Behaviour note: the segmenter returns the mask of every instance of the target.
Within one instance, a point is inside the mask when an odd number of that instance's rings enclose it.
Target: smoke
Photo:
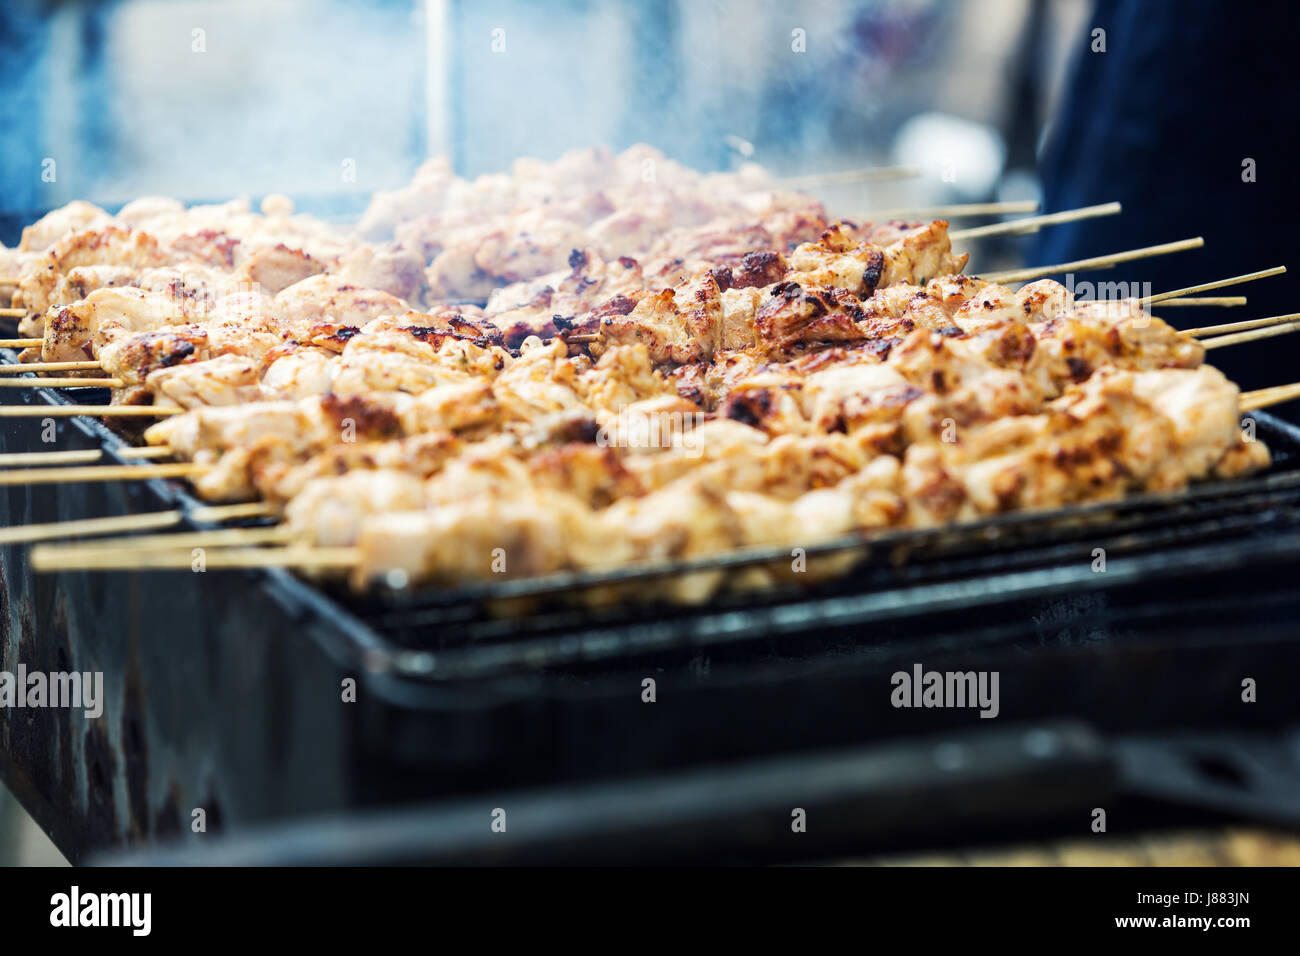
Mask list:
[[[7,74],[4,93],[22,89],[32,106],[0,135],[6,185],[45,208],[79,197],[110,204],[150,193],[196,200],[281,191],[297,196],[354,194],[359,202],[372,191],[407,179],[425,152],[423,114],[425,54],[419,4],[240,0],[136,0],[130,3],[61,5],[28,27],[36,55],[25,62],[22,75]],[[43,157],[57,160],[56,181],[39,183]]]
[[[0,131],[0,210],[31,212],[83,197],[109,206],[142,195],[169,194],[190,202],[284,191],[306,211],[356,213],[373,191],[403,184],[426,155],[446,152],[462,176],[506,170],[519,155],[552,159],[568,149],[604,143],[618,150],[642,141],[705,171],[733,167],[747,157],[785,174],[888,162],[892,134],[923,97],[892,86],[903,68],[933,76],[933,35],[942,31],[945,6],[921,0],[604,0],[370,0],[143,0],[49,5],[19,0],[0,9],[0,25],[16,50],[3,68],[5,125]],[[56,160],[57,178],[41,180],[44,159]]]

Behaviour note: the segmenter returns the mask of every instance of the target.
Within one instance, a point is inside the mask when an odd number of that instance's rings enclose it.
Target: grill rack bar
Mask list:
[[[1238,549],[1226,557],[1219,545],[1185,551],[1182,562],[1170,562],[1164,554],[1140,556],[1113,563],[1104,574],[1092,573],[1087,566],[1040,568],[977,578],[802,600],[797,603],[704,611],[683,618],[602,627],[597,624],[559,634],[495,643],[468,643],[435,652],[408,651],[393,658],[393,669],[409,677],[449,684],[544,670],[562,672],[579,666],[602,668],[658,654],[686,650],[716,652],[727,647],[766,642],[778,637],[807,634],[831,628],[861,627],[882,622],[986,610],[1014,602],[1026,603],[1067,593],[1076,597],[1083,593],[1147,583],[1157,576],[1191,576],[1212,564],[1222,570],[1243,571],[1280,562],[1300,562],[1300,533]],[[1157,622],[1174,611],[1222,609],[1222,599],[1218,597],[1149,605],[1139,611],[1140,616]],[[1003,628],[992,625],[963,633],[962,646],[970,648],[980,643],[997,644],[1006,637]],[[1290,607],[1294,599],[1289,595],[1274,595],[1270,603]],[[1251,611],[1260,611],[1271,600],[1252,598]]]

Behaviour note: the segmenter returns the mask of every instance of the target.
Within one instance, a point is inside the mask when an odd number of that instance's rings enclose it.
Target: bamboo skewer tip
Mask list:
[[[21,526],[0,529],[0,545],[21,544],[65,538],[82,538],[174,527],[187,517],[198,523],[218,523],[228,520],[265,517],[275,514],[275,509],[263,501],[230,505],[206,506],[194,508],[187,512],[173,510]]]
[[[196,477],[210,471],[212,466],[190,462],[119,465],[95,465],[76,467],[29,468],[0,471],[0,486],[131,480],[148,480],[158,478]]]
[[[997,283],[1025,281],[1069,272],[1089,270],[1108,267],[1116,264],[1198,248],[1204,245],[1203,237],[1192,238],[1065,263],[985,274],[981,278]]]
[[[1279,323],[1271,326],[1214,337],[1201,339],[1201,344],[1207,350],[1293,333],[1300,330],[1300,321],[1286,323]]]
[[[31,525],[0,528],[0,544],[23,544],[62,538],[80,538],[123,533],[137,530],[160,529],[176,525],[183,519],[180,511],[165,511],[133,515],[116,516]]]
[[[65,361],[63,362],[42,362],[6,364],[0,365],[0,375],[9,374],[22,374],[30,372],[83,371],[90,371],[103,370],[99,361]]]
[[[192,570],[194,559],[190,549],[174,549],[125,553],[113,548],[93,552],[88,549],[38,545],[32,549],[30,558],[33,569],[42,572],[69,570]],[[330,570],[347,570],[355,567],[361,559],[360,549],[347,547],[312,547],[300,545],[261,548],[241,547],[204,549],[203,563],[205,570],[268,568],[277,567]]]
[[[1239,408],[1242,412],[1255,410],[1290,401],[1300,398],[1300,382],[1284,385],[1274,386],[1240,394],[1239,399]]]
[[[1300,321],[1300,313],[1287,314],[1212,326],[1184,330],[1183,334],[1198,338],[1254,329]]]
[[[187,410],[180,406],[134,405],[47,405],[0,406],[0,418],[82,417],[164,417],[183,413]]]
[[[14,376],[0,376],[0,388],[100,388],[121,389],[126,383],[120,378],[48,377],[25,378]]]
[[[1175,299],[1195,293],[1241,284],[1286,273],[1287,268],[1283,265],[1254,272],[1174,290],[1156,295],[1148,296],[1139,300],[1139,304],[1144,305]]]
[[[949,232],[949,238],[953,241],[961,241],[998,235],[1037,232],[1043,227],[1086,219],[1118,214],[1122,212],[1122,206],[1118,201],[1097,205],[1007,221],[988,225]]]
[[[1247,297],[1241,296],[1209,297],[1199,297],[1173,298],[1164,300],[1158,303],[1161,308],[1176,307],[1238,307],[1248,305]]]
[[[921,177],[924,171],[920,167],[908,165],[881,167],[870,167],[774,178],[769,185],[779,189],[802,189],[826,186],[845,185]]]

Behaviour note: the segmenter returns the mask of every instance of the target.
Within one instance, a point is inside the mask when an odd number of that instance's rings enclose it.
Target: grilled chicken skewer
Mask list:
[[[87,352],[98,358],[104,371],[133,387],[118,400],[135,403],[147,396],[140,387],[151,373],[157,373],[151,387],[158,398],[202,404],[204,397],[181,395],[186,386],[175,383],[199,380],[207,372],[216,377],[213,386],[217,395],[235,392],[254,398],[259,382],[301,381],[306,369],[319,368],[353,336],[404,328],[426,338],[452,336],[477,347],[496,348],[492,362],[503,361],[502,336],[491,324],[467,318],[459,310],[432,317],[421,313],[402,319],[406,304],[382,291],[359,289],[331,276],[314,276],[293,285],[270,300],[254,293],[238,293],[219,300],[209,313],[196,310],[183,298],[179,303],[165,294],[137,288],[99,288],[81,302],[51,309],[44,322],[41,359],[47,363],[73,362],[85,359]],[[918,270],[956,271],[964,260],[947,252],[942,222],[902,233],[900,239],[885,247],[856,243],[852,250],[870,271],[876,262],[881,281],[915,278]],[[800,278],[837,278],[814,271],[824,266],[821,260],[834,257],[838,268],[854,268],[853,259],[803,245],[795,255],[803,257],[787,270],[779,256],[753,258],[738,281],[726,270],[703,274],[702,281],[717,289],[716,274],[728,280],[757,283],[779,274]],[[268,363],[264,377],[259,359],[288,360],[286,368],[272,369]],[[198,370],[204,359],[223,359]],[[813,273],[799,272],[799,261]]]
[[[410,341],[410,318],[406,327],[380,328],[376,334],[352,336],[338,359],[309,353],[284,357],[292,363],[309,356],[319,372],[332,363],[335,367],[328,375],[317,375],[317,392],[328,392],[333,398],[332,408],[346,407],[336,400],[342,396],[364,408],[368,394],[394,390],[431,394],[418,401],[404,395],[393,395],[365,417],[396,421],[411,434],[429,423],[429,409],[440,408],[432,420],[435,425],[445,420],[447,406],[464,405],[467,395],[484,395],[482,384],[472,382],[480,374],[489,377],[505,363],[501,354],[450,335],[433,334],[436,347]],[[939,332],[945,338],[968,335],[967,330],[978,331],[995,353],[1022,353],[1027,343],[1032,351],[1034,344],[1023,334],[1004,342],[1005,336],[990,330],[1010,320],[1013,324],[1049,304],[1057,311],[1068,307],[1068,293],[1055,283],[1038,284],[1014,296],[1007,291],[978,280],[959,277],[937,281],[930,288],[896,285],[874,294],[863,309],[858,308],[856,325],[840,325],[841,338],[851,345],[862,345],[848,355],[850,365],[871,362],[889,354],[889,350],[918,326]],[[1039,337],[1048,347],[1038,350],[1045,362],[1057,348],[1054,373],[1038,369],[1033,374],[1046,374],[1056,382],[1040,394],[1021,386],[1005,394],[1021,396],[1009,411],[1032,408],[1032,403],[1059,392],[1060,382],[1086,375],[1099,361],[1124,361],[1105,342],[1089,341],[1088,329],[1069,334],[1051,335],[1051,330],[1041,330]],[[822,242],[817,248],[801,249],[795,259],[816,278],[818,270],[826,271],[828,261],[856,281],[856,263],[863,262],[883,264],[886,255],[866,244],[848,246],[842,239],[838,249]],[[948,254],[940,242],[931,242],[936,230],[918,230],[889,252],[891,265],[921,261],[923,269],[935,268]],[[159,373],[160,376],[183,375],[193,378],[229,370],[248,376],[249,387],[258,385],[247,361],[238,356],[179,366]],[[1133,352],[1140,331],[1146,325],[1153,330],[1145,335],[1168,338],[1174,333],[1157,320],[1130,315],[1122,335],[1113,328],[1091,333],[1092,341],[1104,335]],[[1155,360],[1168,364],[1198,364],[1201,352],[1194,343],[1166,341],[1172,351]],[[678,389],[685,396],[713,409],[720,402],[714,386],[703,389],[688,377],[679,377]],[[742,400],[733,401],[723,412],[734,417],[753,416],[751,406],[756,395],[760,401],[765,392],[746,382]],[[771,288],[769,298],[777,301],[775,310],[765,314],[777,318],[796,290],[803,290],[791,281]],[[305,436],[317,432],[334,442],[340,433],[338,420],[347,416],[334,415],[335,422],[322,428],[305,427],[295,420],[294,427]],[[755,370],[752,354],[742,352],[728,355],[729,373],[735,385],[736,368]],[[430,388],[437,384],[469,386],[469,391]],[[123,290],[104,290],[94,296],[124,296]],[[763,328],[781,333],[779,321],[767,321]],[[707,273],[703,278],[716,288],[716,273]],[[564,397],[552,407],[540,406],[549,411],[564,408]],[[933,369],[912,373],[919,381],[924,374],[934,375]],[[237,483],[233,494],[247,494],[247,488]],[[360,375],[348,387],[351,367]],[[1058,324],[1050,328],[1063,333],[1072,327]],[[1012,373],[998,369],[991,370],[1005,379]],[[950,352],[957,343],[938,342]],[[909,242],[920,237],[927,241],[913,246]],[[996,404],[985,410],[995,414],[999,408]],[[519,377],[532,374],[526,367]],[[470,376],[465,369],[478,367]],[[165,341],[171,333],[153,341]],[[570,408],[577,400],[569,397]],[[698,374],[698,368],[684,370]],[[450,362],[443,353],[451,352]],[[835,295],[830,289],[822,295]]]
[[[589,249],[611,261],[628,254],[666,264],[685,257],[676,253],[682,242],[728,231],[762,236],[761,246],[813,238],[828,224],[817,200],[786,190],[753,165],[736,174],[701,175],[681,167],[646,147],[636,147],[617,157],[598,151],[571,154],[550,165],[521,159],[513,177],[486,176],[471,184],[454,178],[445,162],[430,162],[402,194],[378,194],[359,227],[369,240],[294,213],[285,196],[267,197],[258,216],[245,200],[214,206],[185,208],[173,200],[149,198],[130,203],[114,216],[86,202],[69,203],[26,229],[18,250],[0,250],[0,268],[20,279],[13,304],[29,311],[28,334],[40,333],[36,318],[54,304],[69,304],[95,288],[126,283],[129,271],[162,268],[223,271],[274,294],[305,276],[328,271],[358,285],[382,289],[416,306],[485,298],[496,288],[561,269],[573,248]],[[676,235],[675,230],[705,230],[701,235]],[[409,223],[408,217],[435,216]]]
[[[819,208],[749,182],[713,182],[734,209],[719,222],[715,208],[664,222],[605,213],[587,188],[564,193],[584,240],[572,243],[560,216],[502,213],[510,222],[415,254],[435,295],[488,281],[498,291],[485,308],[407,309],[429,299],[357,284],[337,274],[348,245],[308,230],[274,245],[256,220],[213,236],[196,236],[187,212],[135,210],[135,223],[87,222],[30,252],[45,258],[18,295],[22,308],[49,301],[39,318],[44,362],[97,361],[122,387],[115,407],[167,417],[147,437],[181,458],[201,495],[217,501],[262,496],[286,515],[287,532],[348,559],[355,582],[476,579],[492,572],[480,559],[503,547],[513,574],[682,557],[880,527],[916,526],[1181,485],[1207,477],[1245,473],[1268,463],[1265,448],[1240,437],[1235,388],[1202,361],[1205,348],[1131,306],[1075,304],[1057,283],[1037,283],[1018,292],[959,275],[966,258],[952,254],[945,223],[827,228]],[[588,330],[599,331],[588,357],[528,335]],[[241,228],[249,241],[224,260],[220,245]],[[484,183],[514,195],[535,171],[522,170],[510,184]],[[453,185],[434,203],[440,216],[457,209]],[[644,210],[647,191],[619,179]],[[258,282],[270,292],[228,287],[232,280]],[[405,228],[408,249],[422,242],[420,228]],[[667,420],[669,438],[640,439]],[[325,551],[302,557],[325,568]],[[410,532],[388,532],[406,518]]]
[[[464,582],[492,577],[505,555],[507,574],[526,575],[696,557],[748,546],[807,547],[857,531],[893,527],[924,526],[1006,511],[1112,498],[1135,491],[1166,491],[1200,478],[1236,476],[1267,464],[1267,453],[1261,444],[1244,441],[1237,423],[1237,390],[1212,368],[1135,372],[1105,371],[1069,389],[1039,414],[1013,417],[974,428],[958,443],[916,443],[901,457],[878,455],[834,484],[805,491],[769,484],[761,463],[733,462],[725,441],[710,442],[711,460],[638,496],[628,496],[602,507],[558,488],[535,469],[509,458],[480,458],[477,465],[440,474],[426,482],[405,470],[383,469],[318,479],[288,506],[286,536],[313,541],[322,551],[305,552],[303,563],[348,567],[358,587],[378,581]],[[679,600],[706,595],[714,582],[696,577],[669,583]],[[76,554],[41,554],[44,566],[108,566],[101,563],[76,564]],[[141,567],[166,564],[144,556]],[[314,562],[313,554],[340,559]]]
[[[918,270],[950,271],[961,266],[944,248],[941,222],[903,235],[899,241],[883,250],[868,243],[855,243],[840,230],[831,230],[820,243],[803,245],[793,256],[791,265],[782,274],[806,281],[824,278],[849,283],[849,290],[827,289],[824,294],[843,302],[842,292],[847,291],[860,296],[866,293],[868,281],[874,281],[877,275],[886,282]],[[143,313],[147,322],[158,322],[160,309],[148,302],[148,295],[137,290],[110,290],[95,292],[80,309],[80,313],[65,323],[57,318],[51,321],[45,344],[48,353],[69,345],[60,335],[83,335],[92,327],[99,336],[101,324],[98,316],[116,306],[116,312],[110,311],[107,325],[120,333],[130,329],[130,322]],[[770,288],[771,297],[777,299],[776,308],[765,307],[767,311],[756,310],[751,321],[755,329],[763,322],[767,351],[773,351],[771,340],[788,331],[781,323],[790,321],[780,313],[791,301],[798,300],[798,306],[803,307],[811,300],[813,310],[825,308],[824,299],[805,293],[805,289],[791,278]],[[813,328],[813,343],[825,342],[828,330],[843,341],[881,339],[879,328],[862,329],[863,322],[875,322],[877,318],[893,319],[889,303],[900,301],[897,289],[872,313],[859,309],[850,300],[848,318],[857,321],[845,323],[842,315],[837,323],[822,322]],[[227,375],[227,381],[217,380],[217,393],[233,391],[229,377],[233,376],[237,388],[240,382],[250,385],[256,382],[255,370],[243,356],[229,355],[226,362],[189,363],[174,370],[164,370],[159,377],[171,375],[191,379],[214,373]],[[180,328],[168,328],[160,335],[137,346],[138,336],[129,339],[122,348],[114,349],[112,340],[104,345],[108,354],[150,359],[161,349],[164,353],[164,365],[167,350],[180,351],[187,360],[195,353],[195,338],[182,338],[177,346]],[[711,298],[720,300],[723,294],[748,291],[751,303],[759,291],[743,285],[734,289],[730,287],[731,277],[725,272],[711,270],[694,281],[695,294],[687,299],[692,308],[685,317],[714,319],[701,305],[710,305]],[[796,335],[788,336],[796,347],[805,344],[800,337],[808,331],[798,326],[803,317],[797,308],[791,311]],[[364,303],[379,313],[395,303],[379,294]],[[318,352],[293,357],[292,361],[300,363],[301,358],[308,357],[318,368],[330,360]],[[628,321],[634,328],[634,338],[657,344],[655,338],[646,335],[647,327]],[[748,330],[749,322],[734,322],[742,342],[758,336]],[[265,329],[259,343],[254,336],[253,341],[265,347],[274,339],[274,330]],[[328,293],[330,277],[316,277],[299,285],[325,285]],[[249,337],[245,336],[231,352],[248,352]],[[960,329],[946,320],[937,329],[949,334]],[[417,376],[412,392],[433,383]],[[986,297],[979,305],[984,310],[992,308],[994,303]],[[389,381],[376,383],[381,389],[395,384],[388,375]],[[139,371],[139,363],[133,370],[128,362],[123,362],[124,371]],[[664,355],[672,355],[671,346],[658,349]],[[337,313],[339,304],[332,299],[328,304]],[[724,328],[720,337],[725,346],[728,330]],[[682,284],[689,293],[692,289],[692,282]],[[729,287],[721,291],[720,276]],[[986,323],[989,317],[985,312],[978,320]],[[300,296],[297,285],[288,292]],[[674,302],[683,294],[679,289],[673,296]],[[902,332],[908,331],[912,324],[901,325]],[[243,331],[236,323],[232,334]],[[764,261],[763,268],[773,265],[770,261]],[[301,323],[296,331],[302,337]],[[690,357],[690,342],[685,353]],[[392,342],[384,344],[392,351]],[[398,382],[396,388],[408,387]],[[326,384],[331,388],[334,383],[330,380]],[[966,283],[979,280],[959,280]],[[725,302],[721,310],[725,317]],[[365,344],[357,341],[353,347]]]
[[[1235,423],[1235,390],[1210,368],[1180,370],[1174,369],[1136,374],[1147,378],[1133,381],[1116,380],[1114,376],[1133,375],[1119,371],[1090,376],[1080,385],[1071,385],[1060,401],[1068,399],[1077,406],[1089,409],[1086,419],[1090,424],[1111,414],[1127,400],[1131,402],[1134,395],[1146,395],[1149,406],[1160,396],[1182,396],[1173,401],[1173,411],[1164,416],[1176,425],[1171,428],[1185,454],[1189,456],[1188,462],[1172,469],[1169,454],[1158,455],[1153,459],[1164,463],[1155,470],[1137,471],[1126,461],[1121,469],[1104,471],[1105,481],[1100,481],[1094,476],[1086,479],[1083,490],[1070,491],[1070,495],[1111,494],[1133,489],[1133,475],[1145,476],[1138,487],[1177,487],[1182,482],[1213,474],[1229,475],[1261,466],[1266,460],[1266,451],[1258,444],[1248,446],[1241,444]],[[389,516],[395,506],[401,507],[405,501],[405,509],[400,512],[409,527],[418,527],[423,534],[442,529],[440,524],[435,528],[429,527],[430,515],[413,509],[424,507],[428,492],[422,488],[418,470],[415,475],[406,470],[379,469],[373,473],[355,472],[340,479],[321,478],[311,482],[295,495],[289,506],[290,521],[299,524],[325,520],[328,531],[315,530],[314,539],[333,548],[341,538],[345,543],[355,536],[359,563],[356,575],[360,581],[381,573],[387,579],[397,572],[398,580],[404,575],[412,579],[428,575],[438,579],[447,572],[436,560],[421,550],[416,560],[410,557],[403,561],[395,561],[392,551],[404,542],[409,547],[415,544],[408,538],[394,537],[385,530],[394,519]],[[897,503],[894,499],[865,493],[885,490],[870,483],[881,479],[886,472],[902,474],[910,467],[911,483],[908,494],[904,496],[911,521],[920,522],[951,519],[961,516],[960,509],[968,506],[981,514],[980,509],[1012,507],[1043,506],[1048,499],[1048,491],[1035,491],[1027,500],[1022,488],[1024,477],[996,477],[1006,473],[994,471],[990,484],[969,486],[960,494],[943,478],[946,472],[945,455],[952,456],[956,451],[945,451],[942,442],[914,441],[907,449],[906,454],[901,460],[893,456],[876,454],[868,459],[868,464],[841,477],[835,486],[852,481],[855,474],[864,487],[853,486],[856,492],[849,497],[854,501],[873,500],[877,515],[875,524],[862,524],[867,527],[897,523]],[[808,521],[798,521],[792,525],[786,523],[799,514],[746,495],[774,496],[768,493],[774,489],[748,490],[754,486],[737,480],[733,455],[724,455],[726,475],[718,474],[716,460],[711,460],[713,471],[702,470],[694,479],[698,485],[705,473],[709,474],[702,486],[684,487],[681,482],[692,478],[692,469],[686,475],[673,478],[649,493],[615,500],[612,505],[632,510],[633,514],[619,517],[617,510],[608,513],[617,517],[617,526],[624,527],[624,518],[631,520],[635,515],[680,514],[680,507],[694,502],[696,514],[709,493],[705,489],[730,488],[732,497],[739,496],[739,504],[750,508],[747,513],[742,506],[740,513],[748,515],[752,526],[757,521],[757,528],[767,526],[762,519],[765,515],[771,527],[807,527]],[[592,501],[574,501],[559,488],[575,488],[573,473],[561,470],[557,473],[553,467],[542,472],[560,478],[560,487],[545,486],[533,494],[540,494],[548,514],[561,516],[548,524],[544,523],[539,527],[522,517],[508,525],[505,533],[501,530],[499,514],[486,526],[477,530],[478,537],[463,538],[476,526],[457,524],[454,529],[464,540],[481,541],[484,535],[494,535],[494,541],[511,540],[517,544],[522,533],[524,542],[533,542],[539,534],[546,541],[555,520],[587,518],[586,511],[594,511]],[[466,465],[451,471],[450,478],[445,470],[433,479],[442,490],[438,503],[443,524],[453,514],[458,522],[468,521],[465,508],[456,503],[468,492],[472,493],[475,501],[486,502],[512,500],[508,494],[505,499],[483,494],[482,482],[464,480],[475,473],[474,468],[465,473]],[[533,571],[573,566],[586,567],[584,560],[585,548],[580,548],[576,557],[567,551],[558,556],[544,549],[540,555],[525,550],[522,571]],[[996,423],[982,426],[975,425],[975,446],[1002,447],[984,437],[987,433],[985,429],[1009,426]],[[1209,408],[1221,409],[1211,419],[1218,422],[1210,440],[1199,438]],[[431,452],[436,456],[446,451],[445,444],[424,435],[427,453]],[[639,480],[654,475],[664,476],[665,470],[659,462],[650,471],[633,469]],[[1124,434],[1132,434],[1137,425],[1125,419],[1118,426],[1111,422],[1109,434],[1115,434],[1118,427]],[[760,474],[771,474],[772,468],[743,464],[748,459],[742,452],[738,460],[748,471]],[[623,552],[607,550],[604,540],[598,533],[596,538],[603,561]],[[1091,387],[1100,390],[1104,385],[1105,391],[1088,399],[1078,399],[1077,390]],[[487,466],[484,462],[500,463],[501,455],[495,452],[479,460],[478,471]],[[815,504],[829,505],[831,501],[825,495],[810,498],[803,507],[810,508]],[[737,442],[712,441],[705,444],[706,448],[720,449],[737,446]],[[732,543],[751,543],[749,538],[739,538],[733,533],[720,539]],[[1165,384],[1154,377],[1181,375],[1181,380]],[[719,426],[738,427],[747,433],[757,431],[735,423],[717,422]],[[656,530],[646,532],[645,542],[651,542],[664,532]],[[787,465],[777,469],[778,474],[788,472],[789,451],[782,449]],[[367,514],[365,507],[358,508],[358,502],[374,503],[373,514]],[[205,414],[232,413],[243,409],[218,410],[213,408]],[[677,498],[663,499],[662,492],[670,488]],[[1017,421],[1041,416],[1018,416],[1004,421]],[[1227,441],[1228,430],[1227,421],[1231,421],[1233,441]],[[1185,427],[1177,427],[1177,423],[1188,418],[1191,413],[1190,425],[1184,422]],[[742,450],[759,437],[738,444]],[[1114,440],[1102,437],[1101,446],[1106,447]],[[815,489],[799,495],[796,501],[815,493]],[[812,459],[822,460],[824,453],[812,453]],[[600,489],[600,483],[588,482],[587,487]],[[710,501],[707,506],[716,512],[718,503]],[[457,561],[467,556],[462,546]],[[1052,453],[1054,461],[1060,459],[1060,450]],[[540,351],[546,348],[539,344],[529,351]],[[348,482],[348,488],[334,486],[339,482]],[[936,453],[941,471],[935,471]],[[344,513],[338,514],[340,503],[344,503]],[[924,338],[928,334],[920,331],[916,338]],[[1078,421],[1081,416],[1075,415],[1067,421]],[[639,550],[632,559],[643,559]],[[583,470],[590,472],[591,466],[589,461]],[[468,508],[471,515],[476,513],[474,506]],[[379,551],[374,550],[380,543],[384,547]],[[665,469],[668,475],[672,474],[672,467]],[[1225,415],[1223,409],[1231,411],[1231,416]],[[1038,471],[1031,469],[1030,474],[1039,475]],[[829,524],[825,527],[841,527],[841,525]],[[852,530],[858,524],[853,524],[845,530]],[[434,568],[425,566],[432,560]],[[532,510],[525,510],[524,515],[532,514]],[[1063,409],[1053,408],[1049,414]],[[1079,453],[1071,453],[1074,461]],[[416,514],[425,515],[416,521]],[[371,452],[359,449],[363,455]],[[1049,483],[1046,487],[1050,489],[1056,487]],[[866,450],[875,451],[869,444]],[[327,514],[331,507],[335,514]],[[496,491],[503,490],[497,483]],[[328,509],[322,516],[321,508]],[[295,519],[294,515],[308,516]],[[657,556],[651,553],[646,559]],[[939,342],[947,341],[938,336]],[[1199,448],[1195,455],[1190,452]],[[1025,427],[1022,421],[1018,427]],[[660,499],[653,498],[660,493]],[[955,501],[957,512],[953,511]],[[426,543],[423,548],[432,547]]]
[[[1113,317],[1106,302],[1070,306],[1065,288],[1049,281],[1015,294],[973,279],[940,280],[904,297],[894,325],[876,343],[814,352],[788,363],[766,363],[744,352],[728,356],[733,365],[688,366],[670,378],[656,371],[644,346],[617,346],[586,372],[586,359],[570,359],[562,342],[534,343],[492,380],[470,377],[405,393],[361,390],[344,401],[335,392],[294,402],[198,409],[150,428],[146,439],[219,466],[197,481],[200,492],[222,500],[257,493],[291,497],[254,476],[268,460],[281,468],[336,447],[347,461],[342,420],[352,416],[354,441],[405,436],[430,438],[435,462],[446,452],[440,433],[472,441],[512,431],[518,441],[550,443],[538,431],[617,426],[620,414],[701,416],[707,411],[771,434],[818,435],[864,424],[872,427],[877,452],[891,452],[939,430],[947,419],[962,427],[1001,416],[1035,412],[1069,386],[1107,365],[1135,369],[1199,366],[1204,348],[1135,308]],[[994,291],[1012,297],[996,309]]]

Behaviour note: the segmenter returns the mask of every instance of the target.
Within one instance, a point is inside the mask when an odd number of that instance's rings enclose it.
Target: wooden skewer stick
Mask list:
[[[170,457],[173,453],[169,446],[139,446],[118,449],[116,453],[119,457],[126,459],[154,459]]]
[[[0,528],[0,544],[25,543],[63,538],[79,538],[175,527],[187,514],[179,510],[166,511],[4,528]],[[195,521],[214,524],[229,520],[270,516],[276,513],[271,506],[263,502],[230,505],[198,507],[190,510],[187,515]]]
[[[268,517],[276,515],[278,510],[266,502],[258,501],[230,505],[204,506],[191,509],[188,513],[193,520],[205,523],[219,523],[223,521],[247,518]]]
[[[18,363],[0,365],[0,374],[20,374],[28,372],[60,372],[83,371],[98,371],[103,369],[99,361],[67,361],[65,362]]]
[[[271,544],[286,544],[297,540],[300,547],[309,547],[302,538],[302,531],[283,526],[274,526],[267,528],[231,528],[215,530],[113,538],[90,545],[70,545],[60,549],[65,555],[94,554],[106,551],[163,552],[179,549],[232,547]]]
[[[42,387],[61,388],[70,387],[120,389],[126,384],[122,379],[97,377],[98,378],[62,377],[36,378],[0,377],[0,388],[38,388]]]
[[[865,218],[875,222],[893,219],[915,219],[938,218],[946,219],[1005,214],[1036,213],[1040,207],[1036,200],[944,205],[923,207],[874,210],[867,213]]]
[[[214,549],[205,552],[204,564],[207,569],[226,569],[278,567],[346,570],[355,567],[362,557],[359,549],[346,547],[318,548],[288,546],[287,547]],[[74,549],[82,553],[66,554],[71,549],[41,544],[31,551],[32,568],[44,572],[66,570],[103,570],[192,569],[194,558],[189,550],[177,550],[129,553],[107,550],[91,553],[86,549]]]
[[[103,453],[101,449],[86,449],[84,450],[69,450],[0,454],[0,466],[6,467],[32,465],[77,464],[91,463],[101,460]]]
[[[0,286],[15,286],[20,285],[22,280],[18,277],[6,276],[4,277],[0,277]]]
[[[1241,296],[1207,297],[1199,297],[1175,298],[1165,300],[1159,303],[1161,308],[1174,307],[1234,307],[1247,305],[1247,297]]]
[[[1208,350],[1281,335],[1290,334],[1300,330],[1300,321],[1288,324],[1283,324],[1211,338],[1203,339],[1201,344]]]
[[[1037,267],[987,274],[980,277],[990,281],[1000,283],[1025,281],[1070,272],[1079,272],[1130,261],[1199,248],[1205,244],[1202,236],[1103,256],[1043,267]]]
[[[1274,405],[1300,398],[1300,382],[1288,385],[1275,386],[1250,392],[1242,393],[1239,397],[1239,407],[1241,411],[1249,411]]]
[[[577,335],[572,335],[562,338],[566,343],[583,344],[599,341],[600,334],[579,334]]]
[[[38,452],[28,452],[0,454],[0,466],[6,467],[15,466],[94,463],[103,459],[105,453],[104,449],[87,449]],[[169,457],[173,451],[167,446],[123,447],[116,452],[119,457],[127,459],[154,459]]]
[[[21,308],[0,308],[0,317],[20,318],[24,317],[28,314],[28,310]]]
[[[1185,297],[1197,293],[1240,284],[1286,273],[1285,265],[1271,268],[1212,282],[1200,284],[1142,298],[1138,300],[1140,305],[1147,305]]]
[[[1122,213],[1122,205],[1118,202],[1107,203],[1049,214],[1030,217],[950,232],[948,237],[953,241],[966,240],[998,235],[1036,232],[1045,226]]]
[[[1207,327],[1203,327],[1185,330],[1184,334],[1194,337],[1204,337],[1290,323],[1300,321],[1300,313],[1293,313]]]
[[[182,511],[166,511],[143,514],[0,528],[0,545],[25,543],[62,538],[79,538],[122,533],[136,530],[159,529],[174,526],[182,520]]]
[[[919,177],[924,173],[920,168],[913,166],[894,166],[888,167],[863,168],[775,179],[773,185],[781,188],[800,189],[881,181]]]
[[[15,485],[55,484],[85,482],[139,480],[163,478],[195,477],[210,471],[213,466],[191,462],[175,462],[171,463],[135,465],[118,465],[21,469],[0,471],[0,486]]]
[[[18,339],[0,339],[0,348],[20,349],[42,347],[44,340],[41,338],[20,338]]]
[[[137,405],[27,405],[25,406],[0,406],[0,418],[81,417],[164,417],[182,413],[187,410],[179,406]]]

